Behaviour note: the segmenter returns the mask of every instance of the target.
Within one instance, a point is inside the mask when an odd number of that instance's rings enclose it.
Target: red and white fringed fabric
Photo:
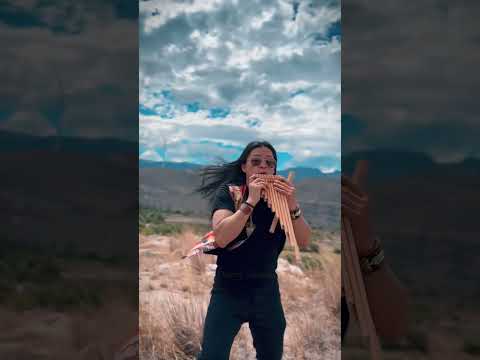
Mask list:
[[[210,231],[202,237],[200,241],[184,256],[183,255],[183,259],[187,259],[200,254],[213,250],[217,248],[217,246],[215,243],[215,239],[214,232]]]
[[[182,259],[187,259],[197,255],[200,255],[216,249],[219,247],[215,242],[215,235],[213,230],[203,236],[200,241],[196,244],[189,251]],[[246,186],[244,185],[239,186],[233,185],[229,185],[228,187],[230,195],[234,204],[235,210],[238,210],[244,197],[246,190]],[[241,245],[240,242],[237,246]]]

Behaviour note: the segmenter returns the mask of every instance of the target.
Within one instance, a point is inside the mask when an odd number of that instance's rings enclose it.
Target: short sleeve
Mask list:
[[[223,209],[229,210],[233,212],[235,212],[235,208],[234,203],[229,191],[228,185],[225,184],[220,187],[215,194],[213,199],[212,206],[211,216],[214,216],[213,215],[216,210]]]

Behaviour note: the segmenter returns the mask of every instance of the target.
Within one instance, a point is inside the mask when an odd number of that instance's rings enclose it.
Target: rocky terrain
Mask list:
[[[186,230],[175,236],[152,235],[148,236],[140,235],[140,300],[141,358],[146,360],[169,359],[193,359],[200,348],[203,324],[216,265],[214,256],[203,256],[188,260],[181,260],[181,256],[198,237],[194,232]],[[339,255],[333,251],[332,242],[319,243],[319,252],[307,254],[318,259],[318,266],[314,269],[306,270],[302,264],[297,265],[291,264],[282,255],[277,271],[280,283],[283,304],[288,325],[286,330],[284,356],[284,360],[321,359],[340,359],[339,309],[340,281]],[[231,360],[245,360],[256,359],[249,328],[245,323],[235,339],[231,354]]]

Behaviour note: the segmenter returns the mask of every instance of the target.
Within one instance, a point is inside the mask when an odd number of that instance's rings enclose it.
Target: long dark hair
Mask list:
[[[256,148],[263,147],[270,149],[276,161],[277,161],[277,154],[273,146],[268,141],[251,141],[245,148],[238,159],[232,162],[227,162],[223,161],[216,165],[204,166],[199,172],[199,174],[202,178],[202,184],[195,190],[200,193],[206,198],[212,199],[213,196],[220,186],[231,183],[233,184],[240,185],[246,184],[246,178],[245,173],[241,170],[241,165],[246,163],[248,157],[252,150]]]

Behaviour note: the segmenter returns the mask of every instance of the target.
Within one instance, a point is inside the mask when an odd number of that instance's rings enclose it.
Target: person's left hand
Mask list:
[[[342,217],[347,218],[350,222],[357,247],[358,255],[361,257],[369,255],[375,247],[375,240],[373,234],[374,234],[370,220],[369,205],[369,200],[367,194],[356,184],[349,178],[343,175],[341,177],[341,205]]]
[[[273,185],[275,190],[282,194],[284,194],[287,198],[287,203],[290,211],[291,211],[297,208],[298,204],[296,198],[296,194],[295,196],[296,189],[292,182],[287,180],[283,177],[279,176],[274,182]]]

